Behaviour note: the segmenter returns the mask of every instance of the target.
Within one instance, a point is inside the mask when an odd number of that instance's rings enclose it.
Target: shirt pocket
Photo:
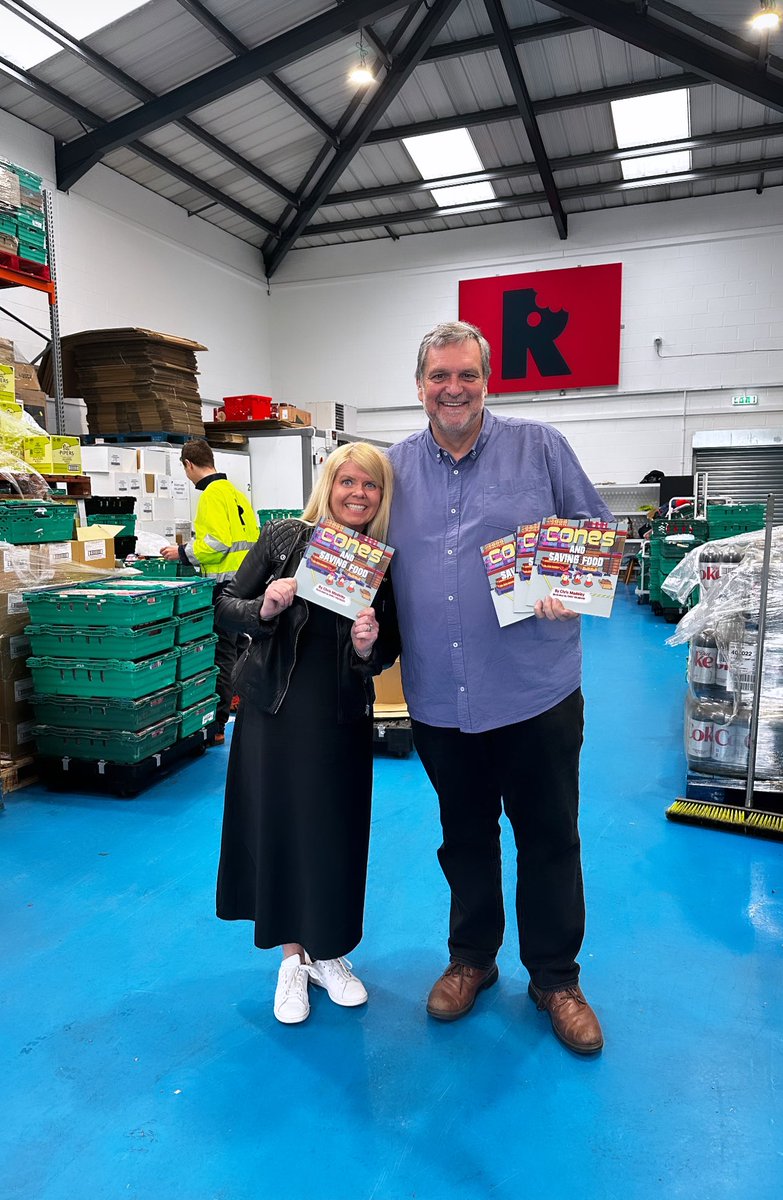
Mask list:
[[[555,515],[553,498],[548,480],[542,480],[541,486],[537,486],[531,482],[521,482],[517,480],[509,480],[485,487],[483,491],[483,515],[485,525],[508,533],[515,531],[518,524],[524,524],[540,520],[546,516]]]

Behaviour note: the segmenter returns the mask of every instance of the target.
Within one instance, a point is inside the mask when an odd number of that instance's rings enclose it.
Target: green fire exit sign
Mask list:
[[[759,400],[758,395],[752,394],[742,394],[732,396],[731,400],[732,406],[742,407],[758,405]]]

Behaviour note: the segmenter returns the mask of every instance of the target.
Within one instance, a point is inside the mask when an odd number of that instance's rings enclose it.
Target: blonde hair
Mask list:
[[[388,458],[377,448],[367,443],[346,443],[330,454],[302,514],[302,520],[310,524],[325,519],[335,520],[329,504],[334,482],[339,470],[349,461],[368,474],[382,490],[381,501],[376,515],[363,532],[380,541],[385,541],[387,535],[393,487],[393,472]]]

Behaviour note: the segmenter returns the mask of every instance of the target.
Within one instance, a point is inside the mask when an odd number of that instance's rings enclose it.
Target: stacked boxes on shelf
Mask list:
[[[48,253],[41,177],[5,159],[0,159],[0,264],[9,268],[48,279]]]
[[[46,396],[40,388],[37,372],[34,366],[19,360],[12,341],[0,338],[0,447],[5,453],[25,462],[37,472],[44,475],[72,476],[80,474],[82,469],[80,438],[69,435],[49,435],[46,430]]]
[[[162,445],[145,445],[141,446],[97,444],[83,447],[83,465],[90,477],[93,496],[110,497],[135,497],[136,536],[146,533],[157,535],[171,542],[186,542],[191,534],[191,490],[182,468],[178,449]]]

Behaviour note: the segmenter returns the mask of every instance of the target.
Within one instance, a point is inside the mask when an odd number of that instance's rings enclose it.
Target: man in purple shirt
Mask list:
[[[396,479],[388,541],[396,547],[392,571],[402,642],[402,678],[418,753],[439,798],[443,840],[437,856],[451,891],[449,965],[430,992],[426,1011],[440,1020],[455,1020],[470,1011],[479,992],[497,981],[496,957],[504,934],[499,821],[503,807],[515,833],[518,869],[516,900],[521,959],[530,974],[529,995],[550,1017],[555,1034],[572,1050],[585,1054],[598,1052],[604,1043],[598,1019],[581,992],[576,956],[583,941],[585,916],[578,827],[578,775],[583,723],[579,618],[551,597],[536,605],[535,617],[502,628],[497,622],[479,546],[546,516],[612,518],[562,435],[549,425],[492,414],[484,405],[490,369],[488,343],[474,326],[456,322],[437,326],[421,343],[416,374],[418,393],[430,426],[389,449]]]

